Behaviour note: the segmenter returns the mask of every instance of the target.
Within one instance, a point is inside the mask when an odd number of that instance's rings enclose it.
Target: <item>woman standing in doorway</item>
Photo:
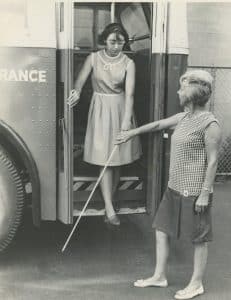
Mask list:
[[[79,102],[81,91],[90,73],[92,74],[92,80],[93,94],[88,115],[88,121],[85,140],[84,153],[84,160],[91,164],[98,165],[102,169],[110,154],[114,146],[115,139],[120,131],[125,131],[135,127],[133,111],[135,78],[135,64],[127,55],[122,52],[123,48],[128,42],[129,37],[124,28],[119,23],[110,23],[104,30],[100,36],[100,43],[105,45],[104,49],[90,54],[87,58],[83,66],[75,83],[75,88],[68,100],[71,106]],[[120,225],[120,220],[116,214],[112,204],[113,196],[118,184],[120,175],[119,170],[119,166],[131,163],[139,158],[141,154],[141,147],[138,137],[131,141],[118,147],[100,183],[101,189],[105,204],[105,220],[109,223],[116,226]]]
[[[168,185],[156,214],[153,225],[156,230],[156,264],[153,276],[146,279],[137,280],[134,284],[137,287],[165,287],[168,285],[166,273],[168,256],[169,256],[169,238],[178,238],[182,236],[190,239],[194,246],[194,262],[193,273],[187,286],[183,289],[176,292],[175,299],[190,299],[204,293],[204,289],[202,281],[206,266],[208,251],[208,242],[212,240],[211,215],[211,208],[213,185],[216,173],[218,158],[218,152],[221,141],[221,133],[219,125],[213,114],[206,109],[206,104],[210,97],[212,89],[212,77],[208,72],[201,70],[193,70],[185,73],[180,80],[180,89],[178,92],[180,100],[180,104],[184,107],[185,111],[168,118],[154,122],[132,130],[119,134],[117,141],[118,144],[123,143],[129,140],[133,137],[146,132],[163,130],[169,128],[175,128],[171,141],[170,165]]]

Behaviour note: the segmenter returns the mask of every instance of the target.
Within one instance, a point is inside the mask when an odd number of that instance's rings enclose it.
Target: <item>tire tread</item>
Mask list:
[[[22,180],[16,167],[13,163],[5,150],[0,146],[0,160],[5,166],[8,170],[10,173],[15,184],[17,191],[17,201],[16,212],[13,219],[9,232],[6,238],[2,241],[0,241],[0,252],[2,252],[11,242],[15,236],[17,230],[21,223],[25,202],[25,192]]]

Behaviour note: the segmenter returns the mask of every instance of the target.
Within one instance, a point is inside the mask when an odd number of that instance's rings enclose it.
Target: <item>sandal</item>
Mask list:
[[[111,216],[112,217],[107,217],[106,213],[105,215],[105,220],[104,218],[105,223],[115,226],[119,226],[120,224],[120,220],[118,216],[116,214]]]

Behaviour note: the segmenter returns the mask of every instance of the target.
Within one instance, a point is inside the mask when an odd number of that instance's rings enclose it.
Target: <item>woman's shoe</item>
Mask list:
[[[145,288],[146,287],[167,287],[168,285],[168,284],[167,280],[157,281],[156,279],[155,281],[150,279],[151,280],[147,279],[140,279],[134,282],[134,284],[135,287]]]
[[[194,289],[189,289],[185,288],[184,290],[180,290],[177,292],[176,293],[174,297],[175,299],[179,299],[183,300],[187,299],[191,299],[195,297],[204,293],[204,290],[203,285],[200,286]]]
[[[105,223],[115,226],[119,226],[120,224],[120,220],[116,214],[111,216],[112,217],[108,217],[105,213]]]

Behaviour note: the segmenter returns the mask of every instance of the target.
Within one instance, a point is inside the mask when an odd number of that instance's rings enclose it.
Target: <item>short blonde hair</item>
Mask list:
[[[181,76],[180,79],[180,84],[187,82],[189,85],[188,101],[192,102],[194,105],[203,106],[207,103],[211,95],[212,91],[212,85],[213,79],[212,75],[208,72],[204,70],[195,69],[197,70],[192,70],[188,71]]]

